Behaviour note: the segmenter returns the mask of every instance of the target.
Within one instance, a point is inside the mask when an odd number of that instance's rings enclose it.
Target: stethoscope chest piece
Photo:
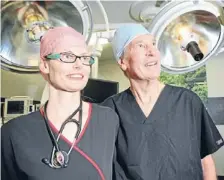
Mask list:
[[[69,155],[64,151],[58,151],[57,153],[56,151],[53,159],[53,163],[55,167],[67,167],[69,159]]]

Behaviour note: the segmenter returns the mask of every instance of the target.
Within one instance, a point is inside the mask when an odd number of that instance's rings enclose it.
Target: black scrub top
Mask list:
[[[39,111],[11,120],[9,122],[2,126],[1,131],[2,146],[1,155],[2,162],[1,166],[2,180],[112,180],[112,165],[115,147],[115,142],[117,134],[119,122],[118,118],[115,112],[109,108],[100,106],[95,104],[90,104],[89,109],[89,115],[83,130],[74,147],[69,157],[69,164],[67,168],[57,169],[52,169],[42,162],[43,157],[50,159],[53,146],[42,115]],[[71,142],[62,135],[59,141],[59,146],[61,150],[68,152],[71,146]],[[57,137],[58,131],[51,125],[50,125],[54,133],[55,137]]]
[[[120,126],[118,134],[117,149],[117,158],[115,164],[116,175],[113,180],[203,180],[203,174],[201,164],[201,159],[210,154],[218,150],[224,143],[222,138],[199,97],[194,93],[189,90],[183,88],[166,85],[160,95],[149,116],[146,117],[137,103],[130,89],[128,89],[121,93],[113,96],[107,99],[102,104],[110,107],[116,111],[120,120]]]

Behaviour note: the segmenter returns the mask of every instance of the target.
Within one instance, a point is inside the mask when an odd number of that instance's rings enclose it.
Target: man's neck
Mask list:
[[[150,104],[151,102],[155,102],[158,98],[160,93],[164,87],[166,85],[162,84],[159,80],[148,80],[140,81],[132,80],[130,81],[131,87],[132,88],[130,88],[138,103],[141,103],[142,105],[146,104]]]
[[[48,119],[52,121],[51,122],[58,124],[62,124],[68,116],[69,116],[79,107],[80,103],[80,92],[67,92],[56,89],[54,87],[50,86],[49,90],[50,90],[48,103],[47,107],[47,111]]]

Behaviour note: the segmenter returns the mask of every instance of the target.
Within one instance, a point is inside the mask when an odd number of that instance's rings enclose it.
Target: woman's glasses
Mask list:
[[[50,54],[44,57],[49,60],[59,60],[65,63],[73,63],[78,59],[80,59],[83,65],[87,65],[89,66],[93,64],[94,64],[95,61],[93,57],[91,56],[78,56],[72,53],[68,52],[64,52],[60,53]]]

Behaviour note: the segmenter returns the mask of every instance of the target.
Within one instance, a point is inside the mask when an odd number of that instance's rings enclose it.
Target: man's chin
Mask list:
[[[160,73],[155,73],[157,74],[153,74],[147,77],[148,80],[155,81],[159,79],[160,75]]]

